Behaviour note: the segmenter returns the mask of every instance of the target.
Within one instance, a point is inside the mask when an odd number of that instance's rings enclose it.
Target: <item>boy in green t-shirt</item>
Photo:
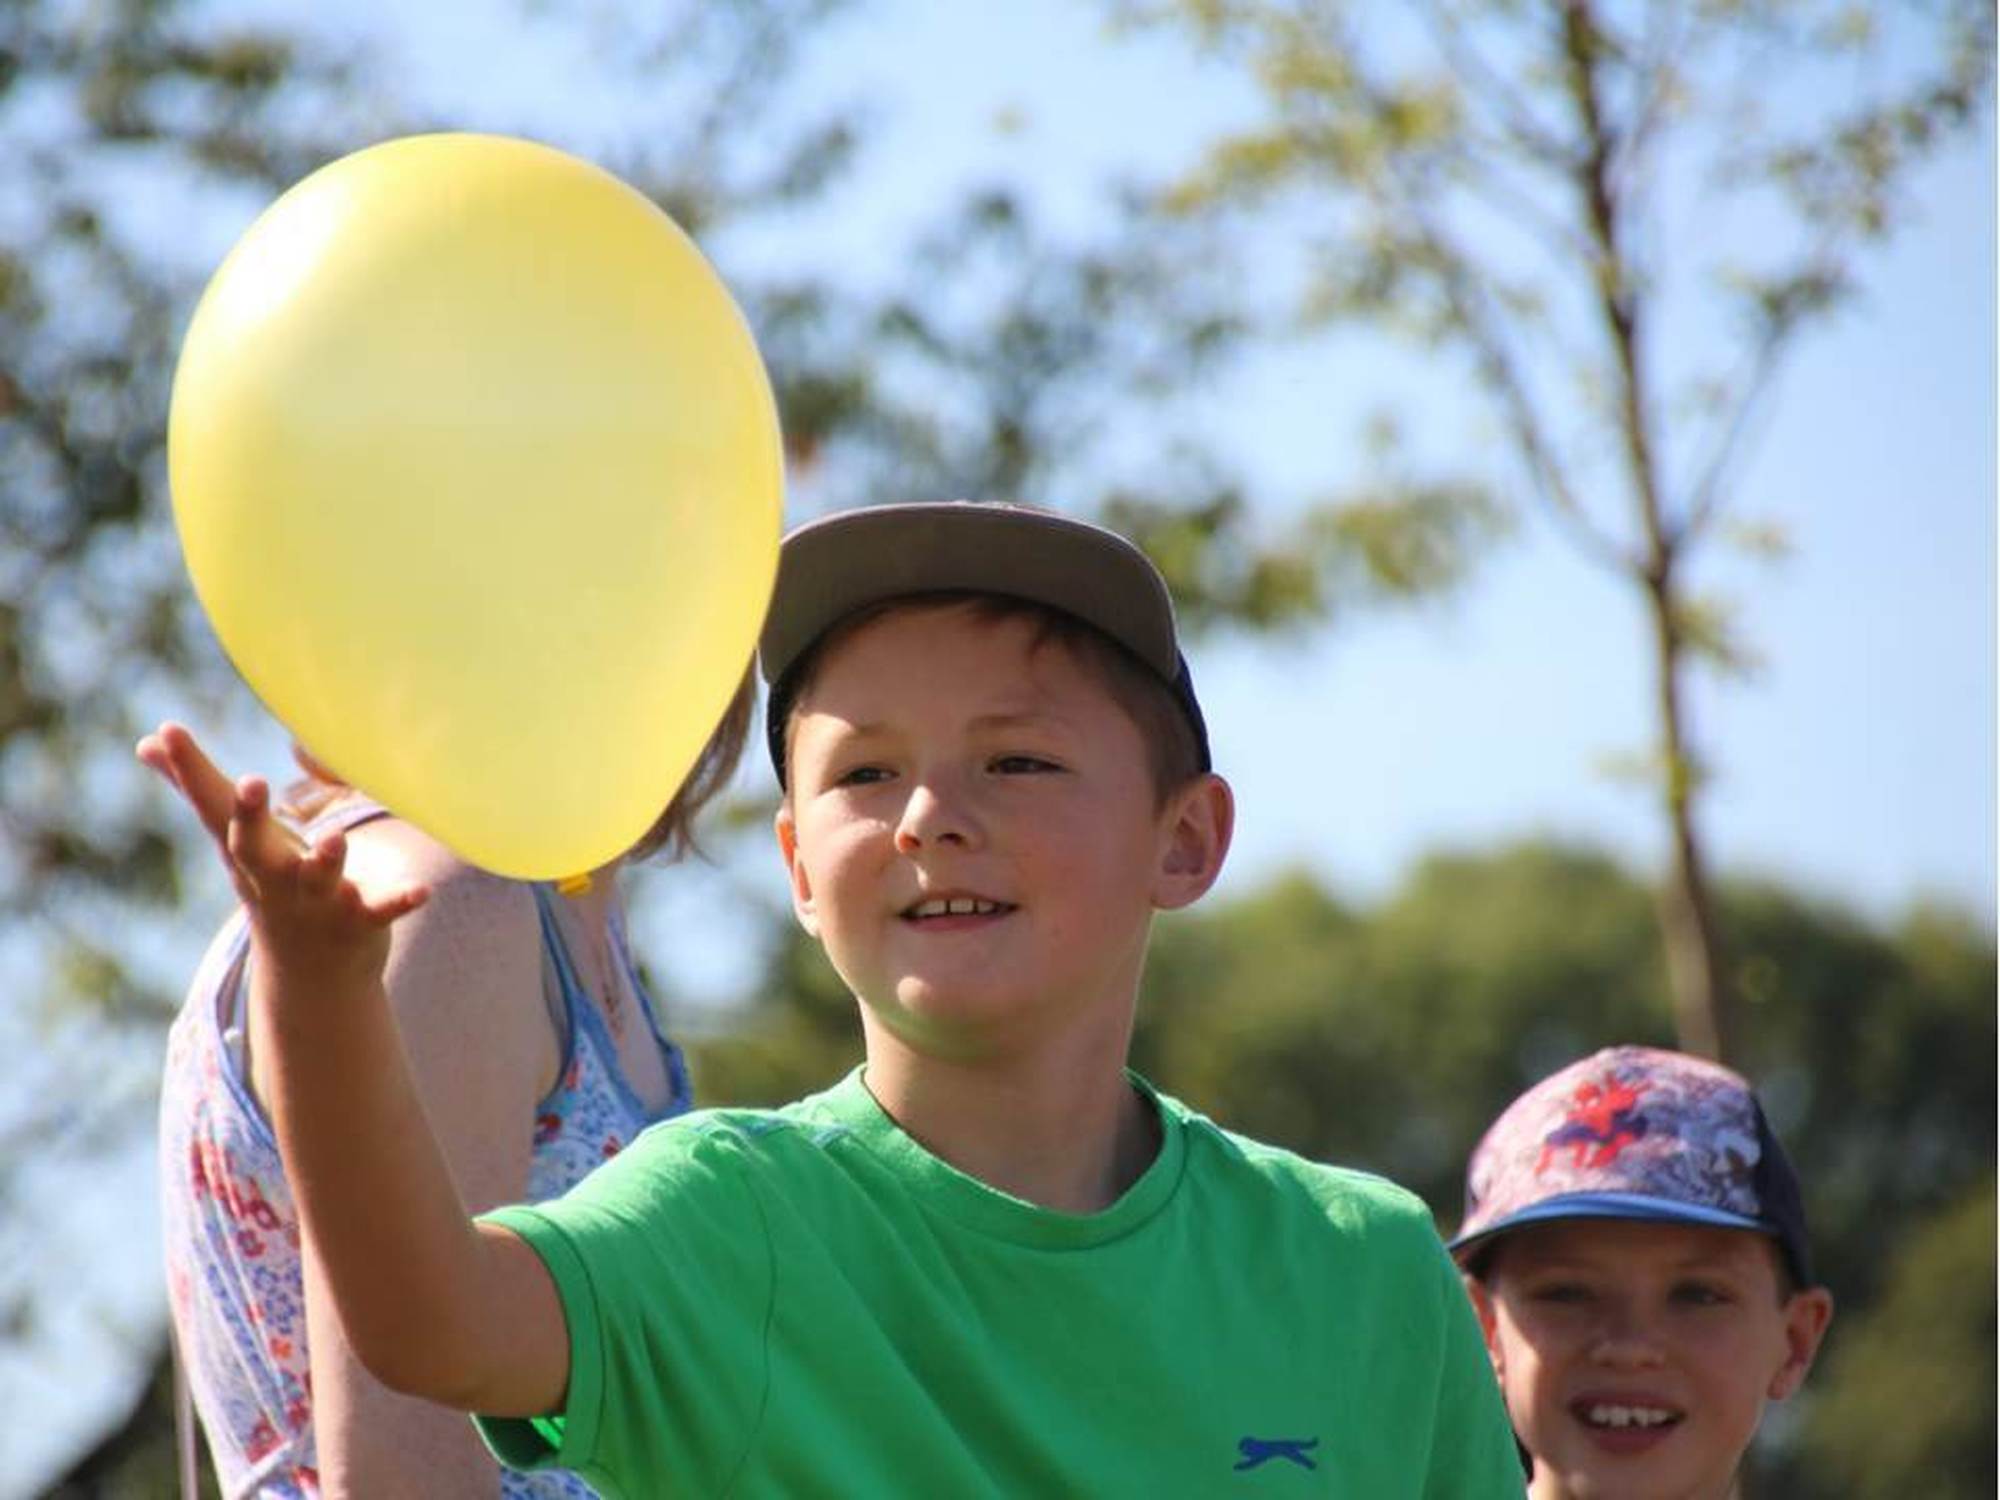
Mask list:
[[[1420,1202],[1380,1179],[1318,1165],[1217,1129],[1125,1069],[1151,914],[1197,900],[1220,873],[1234,815],[1176,639],[1166,586],[1143,554],[1112,532],[1014,506],[949,504],[852,511],[789,536],[759,654],[771,688],[770,747],[785,795],[776,825],[795,911],[860,1001],[867,1065],[826,1092],[776,1111],[706,1111],[653,1129],[561,1201],[468,1220],[421,1119],[380,988],[387,928],[423,891],[360,892],[344,878],[338,838],[304,851],[268,817],[261,783],[230,784],[172,727],[141,748],[193,804],[223,849],[256,933],[255,1041],[273,1061],[273,1112],[295,1192],[351,1344],[385,1384],[470,1411],[508,1463],[577,1468],[608,1494],[1518,1496],[1521,1475],[1469,1307]]]

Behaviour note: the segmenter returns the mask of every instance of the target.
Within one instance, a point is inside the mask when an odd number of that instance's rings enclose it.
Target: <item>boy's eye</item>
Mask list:
[[[1531,1292],[1532,1299],[1538,1302],[1562,1305],[1575,1305],[1587,1302],[1591,1296],[1591,1291],[1586,1285],[1576,1282],[1549,1282],[1536,1287]]]
[[[1061,769],[1058,765],[1041,757],[1027,754],[1012,754],[993,758],[989,765],[990,770],[1003,775],[1037,774],[1057,771]]]
[[[1671,1297],[1675,1303],[1685,1306],[1703,1307],[1724,1305],[1734,1300],[1727,1289],[1716,1285],[1697,1282],[1678,1283],[1672,1290]]]
[[[871,764],[863,764],[841,772],[834,777],[833,786],[846,787],[872,785],[888,779],[891,774],[887,767]]]

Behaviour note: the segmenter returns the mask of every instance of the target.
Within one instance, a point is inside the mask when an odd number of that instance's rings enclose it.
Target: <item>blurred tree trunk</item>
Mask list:
[[[1664,947],[1677,1040],[1683,1050],[1721,1060],[1732,1055],[1735,1031],[1734,996],[1728,982],[1704,848],[1697,825],[1698,772],[1684,719],[1684,660],[1674,626],[1673,599],[1669,585],[1648,591],[1664,774],[1662,792],[1671,840],[1670,862],[1659,896]]]
[[[1687,643],[1680,626],[1688,611],[1681,593],[1682,551],[1687,535],[1667,518],[1659,470],[1656,404],[1651,398],[1642,317],[1649,309],[1639,290],[1644,272],[1627,255],[1635,234],[1616,168],[1620,141],[1607,117],[1601,68],[1609,53],[1589,0],[1564,0],[1562,33],[1566,84],[1581,149],[1575,157],[1575,185],[1599,268],[1594,285],[1617,388],[1615,411],[1628,488],[1638,511],[1639,546],[1627,554],[1622,567],[1635,581],[1648,616],[1655,698],[1657,784],[1671,848],[1659,896],[1663,943],[1677,1037],[1683,1050],[1720,1060],[1726,1054],[1731,1000],[1696,810],[1705,783],[1687,716]]]

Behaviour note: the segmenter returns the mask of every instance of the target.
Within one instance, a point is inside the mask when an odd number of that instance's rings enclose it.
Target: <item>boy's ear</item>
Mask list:
[[[774,828],[782,855],[787,867],[794,913],[802,928],[811,936],[818,938],[817,918],[810,877],[798,850],[795,822],[788,803],[782,803],[774,819]]]
[[[1794,1293],[1783,1310],[1787,1351],[1786,1360],[1773,1375],[1768,1388],[1769,1400],[1780,1401],[1787,1399],[1800,1387],[1809,1371],[1832,1317],[1833,1301],[1831,1292],[1823,1287],[1813,1287]]]
[[[1173,910],[1189,905],[1207,892],[1219,875],[1233,834],[1234,810],[1233,793],[1224,778],[1211,772],[1198,776],[1174,794],[1161,819],[1163,845],[1151,895],[1156,909]]]
[[[1487,1285],[1474,1275],[1462,1274],[1462,1281],[1476,1313],[1490,1361],[1497,1377],[1505,1381],[1503,1347],[1498,1335],[1498,1319],[1491,1291]]]

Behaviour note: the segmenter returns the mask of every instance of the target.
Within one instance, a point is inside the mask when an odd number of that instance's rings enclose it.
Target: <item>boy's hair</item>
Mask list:
[[[1796,1174],[1746,1080],[1719,1064],[1677,1052],[1624,1045],[1605,1049],[1536,1083],[1505,1109],[1478,1144],[1468,1162],[1464,1221],[1449,1247],[1468,1273],[1481,1275],[1498,1236],[1530,1224],[1562,1220],[1612,1219],[1703,1225],[1760,1232],[1774,1241],[1784,1267],[1780,1288],[1814,1285],[1803,1205]]]
[[[868,624],[907,610],[963,608],[988,625],[1020,619],[1033,629],[1032,648],[1058,645],[1091,674],[1139,730],[1145,744],[1156,807],[1163,806],[1169,794],[1205,770],[1203,754],[1182,707],[1164,683],[1123,646],[1089,624],[1062,611],[1019,597],[961,591],[935,591],[884,599],[846,616],[819,637],[786,673],[782,696],[775,688],[772,695],[773,736],[780,746],[779,765],[789,762],[791,724],[798,702],[806,695],[831,650]]]
[[[636,861],[663,852],[672,860],[698,850],[692,831],[697,817],[731,781],[747,741],[754,710],[754,670],[747,667],[727,709],[664,811],[624,857]],[[293,751],[305,774],[287,786],[278,811],[299,824],[307,824],[356,790],[333,776],[296,743]]]
[[[1020,605],[1043,620],[1043,639],[1062,639],[1089,664],[1103,666],[1106,684],[1154,744],[1192,745],[1192,772],[1180,772],[1189,757],[1179,748],[1154,760],[1159,795],[1211,766],[1206,727],[1177,638],[1172,600],[1162,576],[1141,550],[1112,531],[1048,512],[1010,504],[958,502],[884,506],[840,513],[796,528],[783,542],[772,603],[760,637],[759,661],[769,689],[767,744],[781,788],[786,786],[790,712],[807,673],[822,659],[827,641],[869,611],[900,602],[970,596]],[[1174,709],[1171,734],[1154,734],[1155,705],[1161,697]],[[1147,685],[1145,692],[1126,693],[1135,682]]]

